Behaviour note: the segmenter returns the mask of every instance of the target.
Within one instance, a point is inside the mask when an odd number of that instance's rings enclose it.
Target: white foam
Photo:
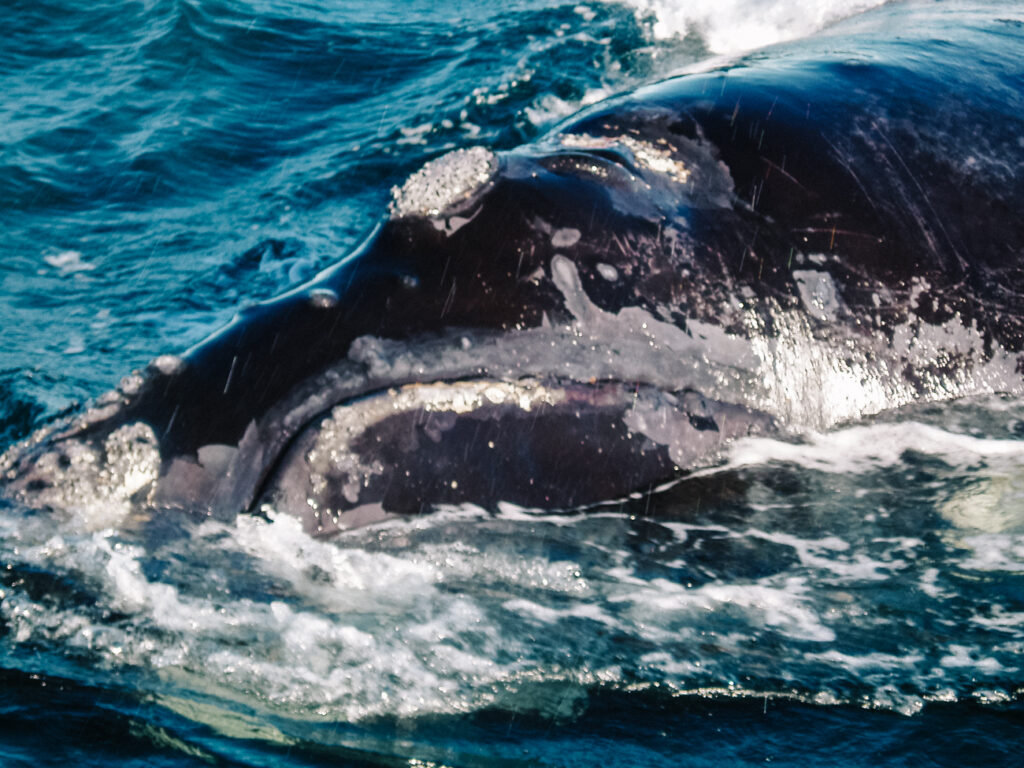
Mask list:
[[[921,575],[918,584],[918,588],[925,594],[931,598],[936,599],[948,597],[948,593],[938,586],[939,568],[927,568]]]
[[[398,144],[427,145],[427,137],[434,129],[433,123],[428,122],[416,126],[400,128],[401,137],[395,142]]]
[[[522,599],[508,600],[503,606],[507,610],[528,616],[546,624],[554,624],[561,620],[568,618],[579,618],[588,619],[608,626],[615,627],[619,626],[619,622],[595,605],[583,603],[574,605],[568,608],[558,609],[542,605],[533,601]]]
[[[882,4],[885,0],[807,0],[797,3],[787,0],[627,0],[641,17],[654,16],[653,33],[661,39],[698,34],[711,52],[722,54],[737,53],[809,35],[843,18],[851,16]]]
[[[963,568],[979,571],[1002,571],[1014,573],[1024,572],[1024,534],[982,534],[965,537],[959,542],[971,549],[974,554],[962,563]]]
[[[575,113],[583,107],[596,103],[610,96],[612,92],[608,89],[602,88],[594,88],[586,90],[579,99],[566,100],[552,94],[546,94],[537,98],[532,104],[523,110],[527,118],[533,125],[540,127],[548,126],[559,120]]]
[[[830,668],[872,688],[859,704],[910,713],[921,705],[921,696],[893,688],[894,676],[927,690],[930,679],[970,696],[959,680],[1007,673],[1006,651],[962,644],[940,647],[941,666],[931,670],[914,648],[903,655],[829,647],[840,632],[831,600],[821,602],[816,580],[790,570],[752,582],[712,582],[693,589],[665,578],[647,578],[631,552],[620,548],[630,528],[627,516],[576,517],[572,532],[540,516],[476,516],[473,510],[451,510],[440,514],[356,531],[330,542],[309,539],[295,520],[240,518],[234,525],[204,522],[182,546],[187,557],[211,562],[209,585],[170,584],[146,575],[147,552],[107,531],[80,536],[53,535],[19,551],[17,561],[84,574],[98,590],[101,612],[115,610],[126,617],[109,626],[82,606],[53,607],[12,589],[0,604],[11,642],[54,643],[96,656],[101,665],[142,667],[184,687],[305,719],[406,716],[467,711],[495,705],[554,714],[565,711],[565,692],[589,685],[622,685],[624,680],[706,695],[755,695],[727,682],[748,664],[781,664],[783,673],[799,675],[806,665]],[[828,556],[856,564],[857,547],[835,536],[804,540],[753,530],[739,535],[788,543],[802,552],[801,564],[829,569]],[[548,556],[554,532],[601,552],[590,564]],[[273,596],[254,599],[233,592],[227,580],[251,578],[254,573],[274,583]],[[996,612],[973,623],[1013,642],[1019,620],[1015,614]],[[794,657],[792,642],[778,659],[774,643],[758,643],[767,631],[812,646]],[[658,649],[624,658],[615,650],[633,643]],[[697,527],[673,523],[682,540]],[[816,691],[832,701],[845,701],[842,692]],[[587,621],[611,630],[608,634],[587,631]],[[993,700],[1001,693],[994,687],[978,694]],[[914,541],[892,540],[893,546],[913,546]],[[175,549],[159,559],[177,560]]]
[[[85,261],[81,252],[73,250],[67,250],[56,253],[48,254],[43,257],[45,262],[59,271],[61,275],[69,275],[79,272],[92,270],[96,268],[96,265]]]
[[[899,656],[878,652],[871,652],[860,655],[850,655],[833,649],[822,653],[808,654],[804,657],[809,660],[818,660],[839,666],[845,669],[857,671],[891,672],[903,669],[912,669],[923,661],[924,657],[919,654],[915,654]]]
[[[882,651],[870,643],[850,646],[849,623],[859,643],[865,632],[897,637],[904,621],[873,612],[872,589],[889,598],[892,586],[921,584],[931,610],[961,596],[944,592],[946,559],[914,575],[924,543],[916,538],[817,534],[804,537],[767,528],[665,523],[665,559],[636,549],[634,521],[620,513],[556,516],[509,507],[497,517],[464,505],[427,516],[351,531],[331,541],[310,539],[291,517],[240,518],[230,525],[209,521],[155,553],[111,531],[80,533],[0,517],[0,556],[12,562],[71,576],[97,595],[95,607],[33,600],[25,589],[4,587],[0,609],[11,642],[72,649],[94,667],[143,669],[185,688],[302,720],[345,719],[458,713],[491,706],[572,715],[573,690],[586,696],[586,685],[650,685],[711,696],[757,695],[758,671],[746,689],[729,681],[768,667],[786,680],[810,681],[803,693],[770,683],[767,695],[851,703],[912,714],[927,699],[953,700],[969,696],[997,702],[1001,679],[1014,672],[1020,614],[994,604],[967,619],[957,619],[953,642],[940,640]],[[757,579],[737,578],[688,585],[671,570],[692,571],[702,532],[760,543],[791,546],[799,562],[780,557],[778,572]],[[1006,534],[966,539],[981,568],[1022,570],[1024,539]],[[206,576],[198,582],[147,567],[189,561]],[[976,450],[999,459],[1001,442],[951,436]],[[950,555],[958,572],[974,567],[964,558],[961,538]],[[112,611],[123,617],[112,625],[101,618]]]
[[[808,589],[804,580],[798,577],[787,578],[779,587],[770,583],[744,584],[710,583],[694,589],[660,578],[644,581],[636,589],[624,590],[610,601],[630,604],[629,616],[640,626],[644,626],[651,640],[678,639],[688,633],[693,633],[704,624],[700,617],[721,612],[741,616],[754,627],[768,626],[783,635],[796,639],[817,642],[832,642],[835,638],[835,632],[823,623],[806,598]],[[681,623],[686,629],[677,628]]]
[[[411,607],[420,600],[428,599],[434,592],[441,577],[436,566],[427,559],[409,560],[381,553],[370,553],[360,549],[340,548],[330,542],[311,538],[303,529],[300,521],[293,517],[272,515],[272,525],[257,518],[239,517],[233,536],[242,550],[256,558],[266,572],[284,580],[308,603],[338,613],[373,611],[383,598],[395,609]]]
[[[688,677],[692,675],[697,675],[704,671],[701,661],[679,660],[664,652],[653,652],[640,657],[640,663],[656,669],[663,675],[675,677]]]
[[[816,540],[805,540],[793,535],[777,532],[767,532],[752,530],[747,535],[788,546],[795,550],[802,566],[820,571],[828,571],[848,581],[878,581],[891,578],[894,572],[907,565],[903,559],[880,560],[872,559],[860,551],[845,556],[840,554],[850,549],[849,543],[837,537],[828,537]]]
[[[978,654],[968,647],[960,645],[951,645],[948,649],[950,653],[942,657],[939,662],[942,667],[949,668],[968,668],[976,670],[984,674],[994,674],[1004,670],[1003,664],[990,657],[975,658]]]
[[[848,427],[827,433],[808,432],[799,444],[766,438],[747,438],[737,441],[728,452],[728,468],[782,462],[792,463],[817,471],[840,474],[864,472],[874,468],[898,465],[907,451],[939,457],[952,467],[969,467],[981,461],[989,463],[1004,461],[1018,465],[1024,461],[1024,442],[981,438],[950,432],[928,425],[913,421]]]
[[[991,608],[989,615],[983,616],[976,615],[971,618],[972,623],[1003,633],[1014,634],[1024,627],[1024,612],[1018,612],[1008,611],[998,604]]]
[[[918,695],[905,693],[892,684],[886,684],[880,686],[862,698],[862,703],[870,708],[894,711],[909,717],[917,714],[924,708],[924,698]]]

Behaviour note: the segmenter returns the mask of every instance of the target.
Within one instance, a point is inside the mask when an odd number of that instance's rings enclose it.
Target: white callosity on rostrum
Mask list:
[[[427,163],[401,186],[393,188],[390,212],[394,218],[418,215],[431,217],[439,215],[455,204],[466,199],[491,179],[497,169],[497,159],[492,152],[483,147],[474,147],[453,151]]]
[[[66,439],[39,456],[26,480],[15,494],[19,499],[33,507],[43,507],[70,512],[86,530],[97,530],[118,525],[131,512],[133,496],[149,487],[159,476],[160,456],[156,438],[150,426],[140,422],[123,425],[109,434],[101,444],[87,440]]]

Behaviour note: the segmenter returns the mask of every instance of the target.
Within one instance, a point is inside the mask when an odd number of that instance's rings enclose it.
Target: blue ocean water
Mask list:
[[[332,542],[311,541],[291,520],[249,518],[167,531],[160,539],[0,509],[0,759],[4,765],[552,765],[1017,765],[1024,740],[1024,476],[1024,402],[993,396],[899,409],[808,438],[803,450],[771,439],[744,443],[724,466],[659,499],[678,510],[671,520],[650,521],[641,506],[576,517],[447,509],[423,519],[356,530]],[[806,34],[874,3],[707,3],[407,2],[20,2],[4,1],[0,74],[0,223],[6,236],[0,271],[0,449],[103,390],[159,353],[186,349],[225,322],[240,306],[276,295],[347,254],[385,213],[391,190],[430,159],[459,147],[509,148],[535,138],[581,107],[714,56]]]

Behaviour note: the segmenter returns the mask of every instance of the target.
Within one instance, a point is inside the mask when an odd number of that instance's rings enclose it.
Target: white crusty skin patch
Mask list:
[[[667,143],[663,147],[625,135],[612,138],[596,137],[586,134],[566,134],[560,137],[561,144],[566,147],[585,149],[601,149],[617,144],[623,146],[632,154],[635,161],[641,167],[663,175],[681,184],[685,184],[690,180],[691,172],[684,164],[673,157],[673,152]]]
[[[412,216],[436,217],[455,204],[468,198],[492,178],[498,167],[497,157],[483,146],[453,151],[427,163],[401,186],[392,188],[392,201],[390,205],[390,212],[393,218]]]
[[[130,423],[110,433],[101,446],[73,439],[64,440],[38,458],[32,470],[32,479],[42,485],[37,491],[29,486],[16,490],[15,497],[33,508],[45,507],[70,513],[85,530],[98,530],[119,525],[132,509],[132,497],[156,481],[160,468],[160,455],[157,440],[151,428],[143,423]]]

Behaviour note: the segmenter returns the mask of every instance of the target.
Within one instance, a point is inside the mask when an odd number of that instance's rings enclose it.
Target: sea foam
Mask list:
[[[697,34],[709,49],[715,54],[733,54],[809,35],[833,23],[882,4],[882,0],[813,0],[809,2],[793,3],[786,0],[694,0],[688,3],[677,0],[628,0],[642,18],[654,18],[653,31],[656,38],[662,39]]]

